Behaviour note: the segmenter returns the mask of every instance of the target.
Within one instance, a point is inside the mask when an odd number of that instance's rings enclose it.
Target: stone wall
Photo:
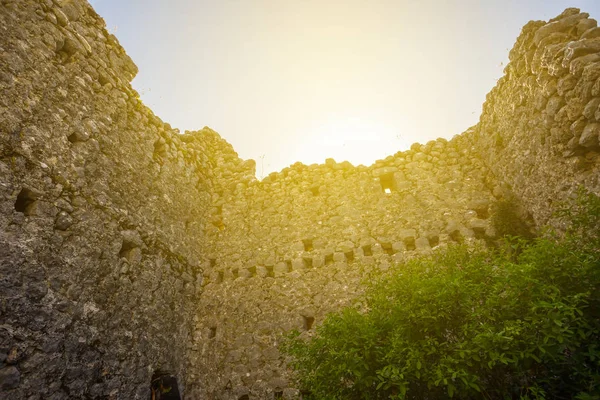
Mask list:
[[[230,145],[209,129],[180,135],[143,105],[129,83],[138,70],[113,36],[107,33],[103,20],[84,1],[2,1],[0,8],[0,398],[21,399],[111,398],[116,399],[149,398],[151,376],[155,370],[166,370],[178,376],[180,384],[185,387],[184,365],[193,327],[193,316],[201,289],[203,247],[217,165],[238,160]]]
[[[510,54],[510,64],[484,104],[480,124],[449,141],[440,139],[397,153],[368,167],[328,161],[322,165],[296,164],[257,182],[254,161],[240,159],[230,145],[209,129],[181,134],[145,108],[130,84],[138,69],[85,0],[0,0],[0,398],[31,399],[102,398],[122,399],[149,398],[151,377],[158,371],[175,376],[185,399],[292,398],[297,395],[277,346],[282,333],[296,328],[310,335],[328,312],[356,303],[364,279],[398,261],[458,241],[484,241],[496,237],[489,221],[491,204],[512,194],[522,201],[539,225],[548,221],[552,207],[582,185],[599,193],[600,59],[600,30],[595,21],[571,8],[553,21],[527,23]]]
[[[472,135],[480,153],[491,170],[512,186],[515,193],[525,204],[538,224],[547,223],[557,205],[571,197],[580,185],[600,194],[600,28],[595,20],[573,7],[547,23],[543,21],[532,21],[526,25],[509,55],[510,61],[496,87],[490,92],[484,105],[480,122]]]
[[[328,313],[351,303],[361,291],[361,280],[373,273],[414,254],[425,253],[454,241],[481,240],[495,236],[489,221],[489,207],[502,192],[466,138],[459,136],[449,142],[442,139],[419,145],[367,167],[328,160],[326,164],[306,166],[298,163],[261,181],[238,186],[232,182],[217,198],[218,225],[211,228],[203,293],[198,311],[191,369],[192,380],[199,382],[194,398],[239,398],[246,394],[253,398],[268,398],[279,392],[287,398],[294,395],[285,365],[276,348],[281,334],[294,328],[310,332]]]

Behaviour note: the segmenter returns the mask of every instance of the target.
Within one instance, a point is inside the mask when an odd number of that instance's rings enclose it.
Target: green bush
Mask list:
[[[456,246],[426,258],[416,259],[400,265],[371,285],[360,309],[351,307],[329,316],[317,329],[314,337],[307,339],[296,332],[291,334],[282,346],[297,374],[299,385],[310,399],[559,399],[600,399],[600,200],[595,195],[581,196],[578,204],[562,216],[571,220],[571,230],[564,236],[548,236],[527,241],[515,239],[509,244],[519,252]]]

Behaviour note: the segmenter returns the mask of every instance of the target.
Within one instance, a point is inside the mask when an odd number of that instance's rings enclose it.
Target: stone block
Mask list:
[[[589,148],[595,148],[600,146],[600,123],[595,122],[587,125],[584,129],[579,140],[579,144],[584,147]]]
[[[292,261],[292,270],[295,271],[300,270],[304,270],[306,267],[305,261],[301,258],[297,258],[293,260]]]
[[[278,277],[284,275],[288,273],[288,265],[284,262],[278,262],[273,268],[273,272],[275,277]]]
[[[336,262],[344,262],[346,261],[346,257],[345,253],[336,251],[336,252],[333,253],[333,261]]]
[[[20,382],[20,373],[18,369],[14,366],[8,366],[0,369],[0,390],[6,391],[17,388]]]
[[[415,246],[417,250],[422,250],[420,251],[426,250],[430,250],[431,248],[429,241],[426,237],[420,237],[415,240]]]

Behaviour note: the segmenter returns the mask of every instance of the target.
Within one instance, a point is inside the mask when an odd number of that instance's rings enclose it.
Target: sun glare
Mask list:
[[[405,128],[400,131],[374,118],[366,118],[347,116],[339,116],[333,115],[321,124],[317,124],[305,137],[301,144],[295,149],[296,157],[304,162],[313,163],[323,163],[326,158],[334,158],[337,162],[348,161],[354,165],[370,165],[377,159],[381,159],[398,151],[406,148],[410,145],[404,138],[410,130]]]

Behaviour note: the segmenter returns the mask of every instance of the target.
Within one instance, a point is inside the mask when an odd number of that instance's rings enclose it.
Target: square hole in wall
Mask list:
[[[312,329],[315,319],[314,317],[310,316],[303,316],[304,324],[303,323],[304,330],[308,331]]]
[[[325,257],[325,265],[329,265],[333,264],[334,260],[333,257],[333,253],[329,254],[326,254]]]
[[[394,183],[393,174],[387,174],[380,176],[380,184],[382,189],[384,193],[389,194],[393,192],[394,187]]]
[[[208,338],[211,339],[216,337],[217,328],[215,327],[210,327],[209,330],[209,334]]]
[[[372,250],[371,245],[364,245],[366,246],[362,246],[362,248],[364,256],[372,256],[373,254]]]
[[[23,188],[18,195],[14,205],[16,211],[22,213],[26,215],[31,215],[34,208],[35,201],[36,201],[38,196],[34,192],[27,188]]]
[[[302,241],[304,246],[304,250],[307,251],[312,251],[314,247],[313,246],[313,240],[311,239],[303,239]]]
[[[274,268],[271,264],[271,266],[266,266],[267,272],[267,277],[274,277]]]

